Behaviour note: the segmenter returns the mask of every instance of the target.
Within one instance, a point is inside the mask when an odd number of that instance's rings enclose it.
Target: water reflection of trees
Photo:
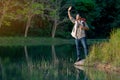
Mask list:
[[[83,80],[119,80],[120,79],[119,75],[120,77],[120,75],[112,73],[109,73],[104,71],[98,70],[95,68],[85,68],[84,71],[87,78],[87,79],[84,78]]]
[[[23,73],[23,77],[24,76],[28,77],[25,75],[24,74],[24,73],[28,72],[25,70],[29,70],[31,73],[30,78],[31,76],[31,79],[35,78],[33,79],[49,80],[60,80],[58,79],[62,80],[66,80],[67,79],[72,80],[75,78],[76,74],[74,74],[75,70],[74,72],[74,67],[72,66],[71,65],[67,60],[62,60],[64,59],[59,60],[57,56],[55,46],[53,45],[51,45],[51,51],[52,59],[50,61],[45,59],[43,59],[39,61],[39,60],[36,62],[32,61],[32,57],[31,59],[28,55],[29,54],[28,51],[27,47],[24,47],[25,53],[27,64],[27,66],[25,66],[22,73]],[[31,66],[33,67],[30,67]],[[73,77],[74,75],[74,78]]]
[[[53,45],[51,46],[52,50],[52,59],[54,66],[58,65],[59,60],[58,59],[56,55],[55,46]]]
[[[26,73],[28,72],[28,75],[26,75],[23,74],[25,78],[25,75],[26,77],[29,76],[29,78],[34,79],[32,78],[38,79],[42,78],[43,79],[47,79],[51,78],[49,77],[54,78],[53,80],[57,77],[58,77],[58,65],[59,61],[56,55],[55,46],[53,45],[52,44],[51,49],[52,61],[51,59],[52,62],[42,59],[40,62],[38,59],[38,62],[32,62],[32,58],[30,58],[28,54],[29,54],[28,51],[27,46],[24,46],[25,58],[26,58],[27,66],[26,68],[24,63],[24,69],[23,67],[22,73]]]
[[[32,74],[32,60],[30,59],[28,55],[28,51],[27,46],[24,46],[24,48],[25,56],[28,68],[28,71],[29,75],[27,76],[31,76]]]
[[[93,69],[84,69],[83,71],[79,70],[77,70],[73,67],[73,63],[70,63],[70,61],[64,59],[59,57],[56,51],[58,48],[56,50],[56,46],[52,45],[50,47],[50,51],[47,51],[52,54],[48,56],[51,56],[51,60],[42,59],[42,60],[38,58],[37,58],[35,62],[34,59],[30,54],[30,52],[27,46],[24,46],[22,49],[22,53],[24,49],[24,57],[22,57],[23,58],[14,62],[13,62],[10,60],[14,58],[13,57],[8,60],[6,60],[7,58],[4,59],[0,57],[0,80],[7,80],[7,79],[11,80],[15,79],[28,80],[80,80],[78,79],[83,80],[119,80],[120,77],[117,75],[108,73],[101,71],[100,71]],[[40,58],[41,58],[41,54],[39,52]],[[88,76],[87,77],[86,79],[84,75]],[[34,54],[35,55],[33,51],[32,54]],[[9,52],[11,53],[10,50]],[[64,51],[63,52],[64,54]],[[23,59],[24,58],[24,61]],[[20,62],[17,62],[18,61]]]
[[[104,71],[98,70],[96,68],[92,68],[80,66],[74,66],[78,69],[76,69],[77,71],[76,80],[119,80],[120,79],[120,75],[117,74],[119,73],[112,73]]]
[[[0,74],[1,78],[0,79],[2,80],[6,80],[5,75],[5,73],[3,65],[1,60],[1,56],[0,59],[0,68],[1,76]]]
[[[84,67],[82,66],[73,66],[76,67],[76,72],[77,72],[76,76],[76,80],[89,80],[87,75],[86,74],[84,70]]]

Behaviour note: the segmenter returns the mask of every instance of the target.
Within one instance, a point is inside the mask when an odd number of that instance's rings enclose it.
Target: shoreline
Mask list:
[[[120,67],[116,67],[109,64],[105,64],[99,63],[98,62],[93,64],[88,64],[90,63],[86,64],[85,61],[86,60],[82,60],[78,62],[73,63],[76,65],[74,66],[80,66],[81,68],[81,66],[85,67],[89,67],[98,68],[96,69],[108,72],[113,72],[120,73]]]
[[[120,73],[120,67],[116,67],[109,64],[104,64],[98,63],[94,65],[94,67],[100,70],[103,70],[107,72],[113,72]]]

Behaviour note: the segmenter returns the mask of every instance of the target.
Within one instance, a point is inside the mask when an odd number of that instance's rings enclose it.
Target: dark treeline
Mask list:
[[[109,38],[109,36],[110,32],[114,29],[119,28],[120,20],[120,0],[44,0],[1,0],[0,3],[0,36],[23,36],[28,37],[26,36],[51,37],[70,38],[72,38],[70,34],[72,29],[73,25],[68,18],[67,11],[68,7],[71,6],[72,6],[72,10],[71,12],[73,17],[75,17],[75,14],[79,13],[82,17],[86,18],[88,24],[90,28],[90,29],[87,33],[88,38]]]

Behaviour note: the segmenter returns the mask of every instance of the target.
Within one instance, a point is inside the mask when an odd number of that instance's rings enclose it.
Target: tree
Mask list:
[[[55,36],[56,30],[59,24],[60,25],[62,23],[67,21],[68,20],[67,17],[66,17],[61,20],[60,15],[62,11],[61,10],[67,6],[63,5],[62,6],[62,1],[64,0],[46,0],[46,3],[48,3],[48,6],[47,4],[45,10],[49,13],[43,15],[46,16],[47,16],[48,19],[53,22],[52,33],[51,31],[52,37],[53,39]],[[61,12],[60,13],[60,11],[61,11]]]
[[[44,8],[42,3],[38,2],[37,2],[34,0],[29,1],[31,0],[27,1],[29,0],[25,0],[23,5],[21,5],[22,9],[17,11],[19,12],[17,13],[20,13],[22,17],[26,22],[25,33],[24,32],[24,37],[27,37],[28,32],[29,28],[32,24],[31,25],[32,21],[32,20],[35,15],[39,15],[43,14],[43,12]]]
[[[1,4],[0,9],[0,15],[1,13],[0,20],[0,29],[3,24],[8,25],[10,25],[10,21],[9,23],[8,19],[12,20],[10,19],[15,19],[15,11],[11,10],[15,7],[18,6],[18,1],[14,0],[10,1],[12,0],[1,0],[0,3]]]
[[[96,36],[95,34],[96,38],[98,35],[99,39],[101,36],[101,38],[105,38],[108,37],[108,39],[113,28],[119,27],[119,23],[120,21],[119,16],[120,10],[119,5],[120,1],[118,0],[108,0],[110,1],[102,0],[96,0],[96,4],[99,5],[96,7],[99,7],[100,11],[100,16],[97,18],[91,23],[95,24],[93,25],[96,26],[95,30]]]

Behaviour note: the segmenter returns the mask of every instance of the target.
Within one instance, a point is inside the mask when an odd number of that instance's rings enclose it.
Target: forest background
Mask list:
[[[26,36],[33,37],[57,37],[61,38],[70,39],[72,38],[70,34],[73,27],[73,25],[68,18],[67,11],[68,7],[71,6],[73,7],[71,12],[73,17],[78,13],[84,18],[86,18],[87,23],[91,30],[87,31],[87,37],[90,38],[101,39],[105,38],[109,38],[111,31],[120,27],[119,24],[120,26],[120,0],[0,0],[0,35],[1,37],[6,36],[15,36],[22,37],[20,36],[28,37]]]

